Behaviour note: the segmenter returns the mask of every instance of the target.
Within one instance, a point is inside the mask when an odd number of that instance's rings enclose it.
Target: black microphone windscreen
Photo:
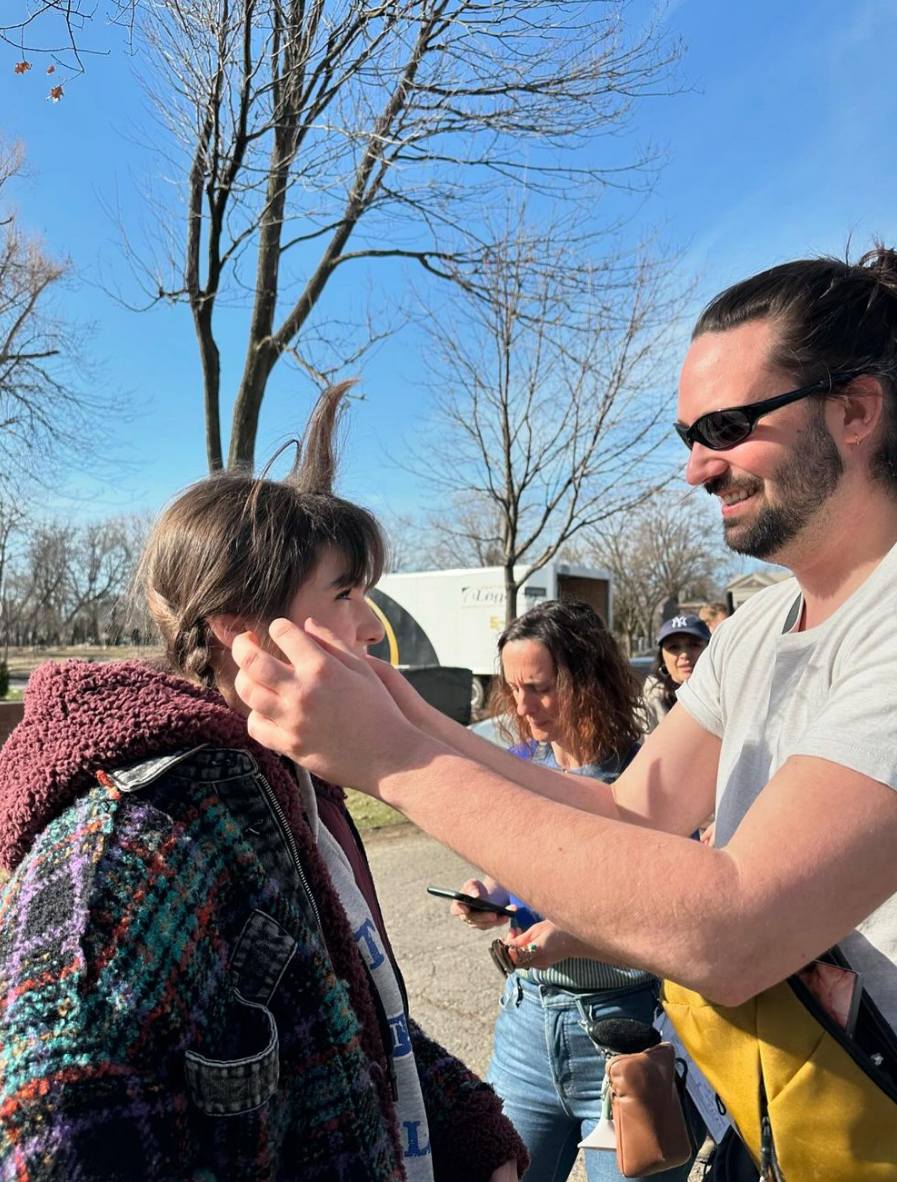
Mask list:
[[[639,1052],[655,1045],[661,1041],[661,1036],[653,1026],[634,1019],[622,1018],[608,1018],[590,1024],[588,1028],[589,1037],[599,1046],[613,1053],[624,1054]]]

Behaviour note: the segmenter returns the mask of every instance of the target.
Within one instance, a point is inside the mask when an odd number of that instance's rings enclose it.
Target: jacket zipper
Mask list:
[[[326,948],[326,943],[319,911],[299,856],[295,840],[282,807],[270,785],[262,773],[258,772],[258,779],[264,795],[276,819],[288,849],[303,892],[310,906],[322,945]]]

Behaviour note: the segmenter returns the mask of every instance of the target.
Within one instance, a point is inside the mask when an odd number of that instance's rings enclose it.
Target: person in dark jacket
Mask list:
[[[359,655],[382,634],[363,596],[383,566],[383,540],[369,513],[332,495],[333,439],[345,386],[321,398],[292,477],[282,483],[229,472],[201,482],[175,500],[155,526],[140,572],[147,603],[166,645],[168,669],[137,662],[46,665],[30,680],[24,719],[0,754],[0,866],[12,874],[0,893],[0,1179],[177,1182],[459,1182],[515,1182],[528,1165],[525,1151],[493,1091],[413,1024],[363,850],[338,787],[312,779],[304,769],[267,751],[248,736],[228,644],[236,629],[259,629],[276,616],[321,619]]]

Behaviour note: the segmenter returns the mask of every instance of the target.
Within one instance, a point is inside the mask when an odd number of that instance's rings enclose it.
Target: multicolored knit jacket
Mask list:
[[[398,1182],[404,1174],[375,997],[343,910],[301,811],[295,786],[282,762],[247,738],[244,721],[216,694],[137,662],[97,665],[72,662],[39,670],[29,684],[24,719],[0,753],[0,865],[13,873],[0,894],[0,1181],[5,1182],[147,1181],[260,1182],[267,1180]],[[493,1092],[412,1024],[414,1050],[426,1102],[436,1182],[486,1182],[498,1165],[516,1157],[522,1175],[527,1156]]]

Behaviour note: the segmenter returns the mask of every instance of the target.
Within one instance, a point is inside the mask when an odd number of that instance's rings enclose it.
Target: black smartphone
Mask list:
[[[428,886],[427,890],[431,895],[458,901],[467,906],[472,910],[494,913],[510,917],[516,914],[512,909],[491,902],[487,899],[471,896],[452,889]]]

